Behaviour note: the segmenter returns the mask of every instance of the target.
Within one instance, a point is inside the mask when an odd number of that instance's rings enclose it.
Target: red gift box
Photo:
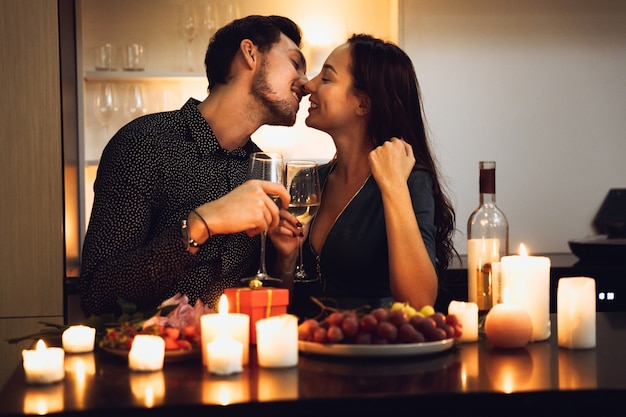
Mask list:
[[[243,287],[239,288],[227,288],[224,292],[228,299],[230,313],[242,313],[250,316],[250,344],[256,345],[256,323],[258,320],[277,315],[286,314],[289,301],[289,293],[288,289],[278,288],[264,288],[252,289],[248,287]]]

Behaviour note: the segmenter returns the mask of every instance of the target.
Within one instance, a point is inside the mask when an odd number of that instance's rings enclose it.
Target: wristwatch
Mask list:
[[[184,242],[186,246],[186,250],[189,251],[191,247],[196,248],[200,246],[200,244],[194,240],[194,239],[189,236],[189,231],[187,222],[186,218],[181,221],[181,234],[183,241]]]

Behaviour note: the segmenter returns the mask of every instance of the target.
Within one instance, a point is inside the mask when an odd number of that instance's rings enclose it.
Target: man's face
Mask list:
[[[270,50],[260,56],[259,68],[254,77],[251,92],[266,110],[266,124],[289,126],[294,125],[300,101],[304,93],[302,86],[308,81],[306,74],[306,64],[303,56],[297,45],[282,33],[280,41],[272,46]]]

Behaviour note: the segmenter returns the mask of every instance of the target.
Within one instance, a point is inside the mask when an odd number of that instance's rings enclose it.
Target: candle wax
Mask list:
[[[454,314],[458,319],[462,326],[462,332],[459,340],[462,342],[475,342],[478,338],[478,304],[470,302],[454,301],[454,300],[449,303],[448,310],[448,314]]]
[[[62,348],[54,347],[47,348],[43,340],[38,340],[35,350],[22,350],[23,366],[25,373],[27,382],[35,384],[47,384],[59,381],[64,379],[65,373],[64,363],[65,353]]]
[[[228,375],[240,372],[242,371],[242,356],[243,346],[240,342],[229,337],[220,336],[206,345],[208,361],[207,367],[209,372],[220,375]]]

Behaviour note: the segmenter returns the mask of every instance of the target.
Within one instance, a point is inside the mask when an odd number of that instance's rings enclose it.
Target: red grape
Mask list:
[[[359,323],[355,314],[346,315],[343,320],[341,327],[345,336],[352,337],[356,336],[359,330]]]
[[[376,328],[378,324],[378,321],[374,315],[370,314],[366,314],[361,318],[360,322],[360,326],[362,331],[365,332],[373,332]]]
[[[331,325],[328,330],[326,336],[328,342],[333,343],[338,343],[342,341],[344,337],[343,331],[342,331],[340,327],[333,325]]]
[[[377,326],[376,334],[379,338],[384,339],[390,342],[394,342],[397,337],[397,328],[392,323],[387,321],[382,321],[384,322],[379,323],[378,328]]]

